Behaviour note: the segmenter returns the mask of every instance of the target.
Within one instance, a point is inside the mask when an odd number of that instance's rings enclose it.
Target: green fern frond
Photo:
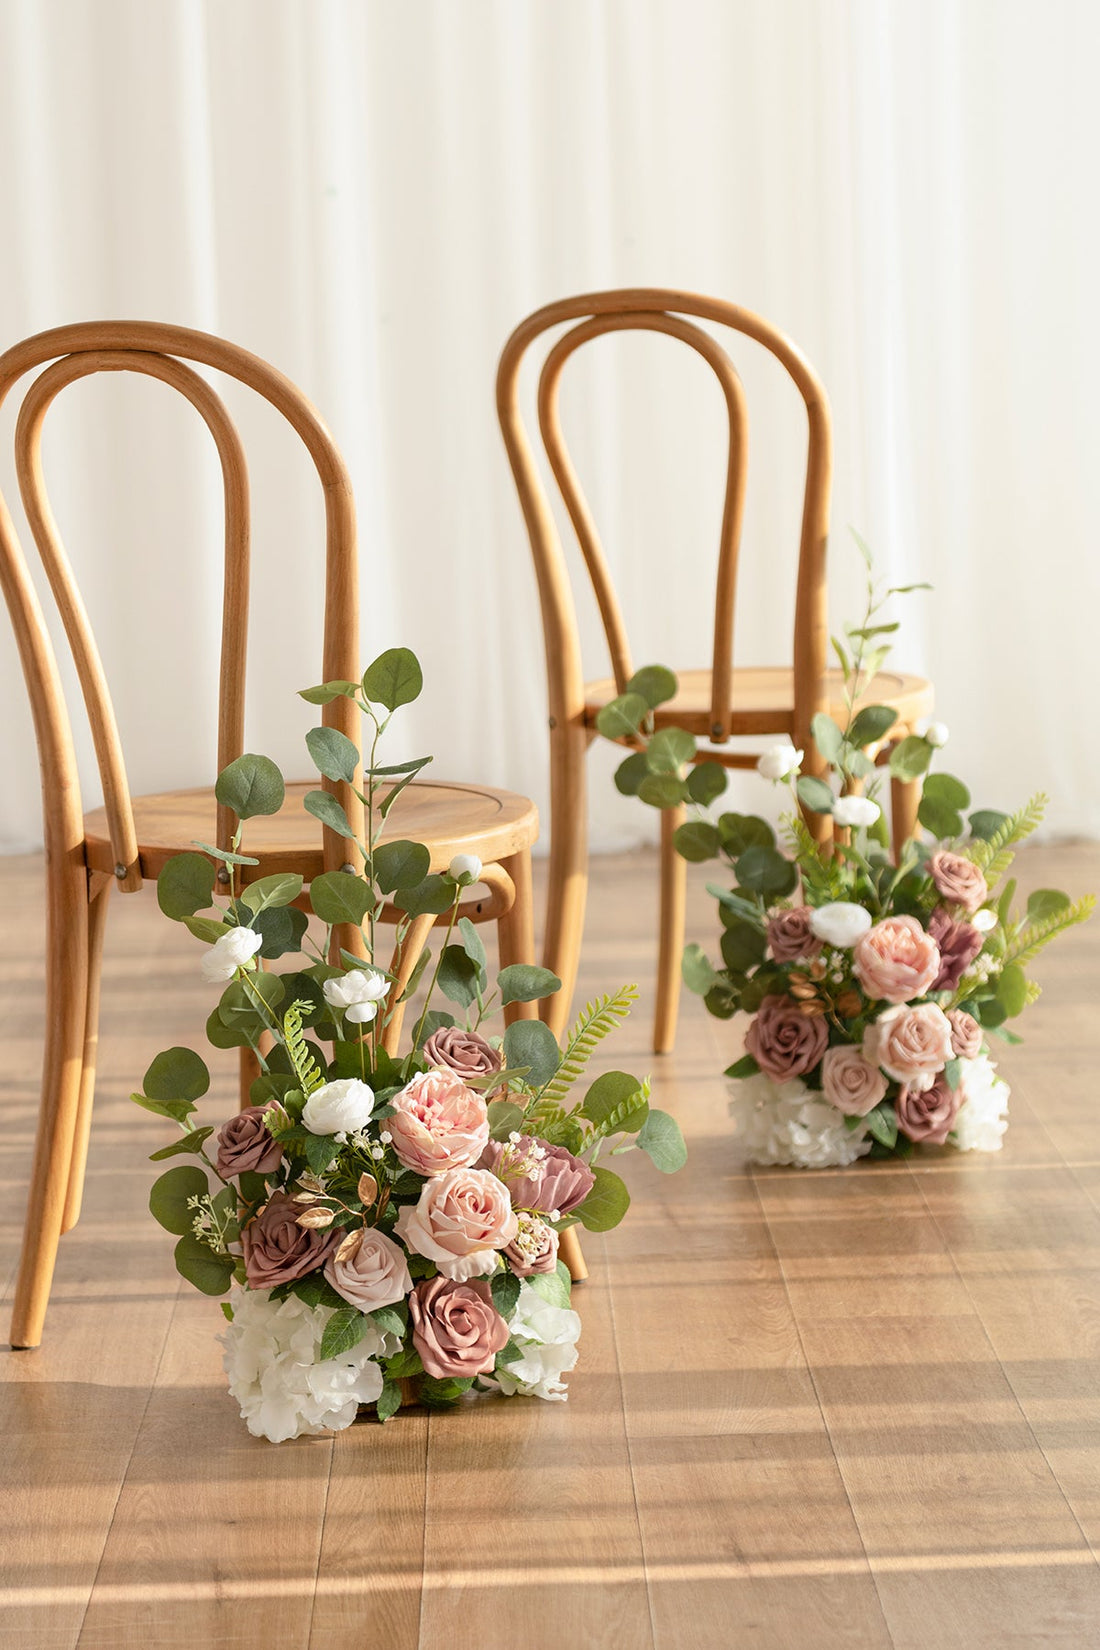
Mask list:
[[[539,1135],[543,1134],[546,1128],[550,1128],[564,1120],[566,1114],[564,1108],[558,1103],[541,1098],[534,1102],[524,1114],[524,1127]]]
[[[587,1004],[572,1028],[558,1071],[542,1093],[542,1101],[560,1104],[567,1096],[570,1089],[580,1076],[599,1043],[625,1019],[639,994],[636,985],[626,985],[613,995],[607,995]]]
[[[1007,951],[1004,965],[1015,964],[1022,967],[1033,959],[1057,935],[1088,919],[1095,908],[1096,896],[1091,894],[1083,897],[1064,909],[1043,920],[1026,925],[1021,931],[1016,941]]]
[[[1011,865],[1014,855],[1011,850],[1032,834],[1042,821],[1049,799],[1045,793],[1037,793],[1015,814],[1006,819],[1003,825],[988,840],[972,843],[967,850],[970,858],[983,871],[990,886],[995,886]]]
[[[650,1079],[646,1078],[634,1093],[621,1102],[603,1121],[587,1130],[584,1138],[586,1147],[597,1140],[608,1137],[622,1131],[630,1118],[647,1106],[651,1089]]]
[[[322,1085],[325,1080],[308,1048],[302,1029],[301,1011],[310,1007],[308,1002],[295,1001],[286,1011],[283,1017],[283,1029],[285,1046],[301,1090],[306,1097]]]

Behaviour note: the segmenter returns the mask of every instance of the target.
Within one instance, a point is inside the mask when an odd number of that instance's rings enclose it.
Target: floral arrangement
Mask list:
[[[691,804],[697,816],[678,828],[674,845],[689,862],[717,859],[732,873],[733,887],[707,884],[722,917],[721,966],[714,966],[697,944],[685,948],[682,977],[719,1019],[748,1013],[744,1055],[730,1066],[731,1110],[749,1162],[809,1167],[849,1164],[866,1155],[901,1155],[922,1143],[985,1151],[999,1150],[1006,1129],[1009,1091],[990,1058],[991,1038],[1020,1041],[1007,1027],[1040,993],[1024,971],[1045,944],[1092,913],[1093,896],[1073,902],[1059,890],[1037,890],[1017,912],[1011,868],[1015,849],[1041,822],[1046,797],[1036,796],[1016,815],[971,807],[970,792],[956,776],[928,771],[949,734],[941,722],[892,742],[896,714],[889,706],[861,702],[867,683],[881,667],[897,625],[880,619],[886,598],[923,586],[878,591],[865,547],[868,605],[862,621],[833,642],[844,679],[846,720],[816,715],[811,729],[824,772],[802,773],[804,753],[785,743],[770,747],[756,763],[762,777],[790,787],[794,806],[782,819],[786,852],[765,818],[726,811],[713,821],[701,811],[725,789],[726,773],[682,728],[654,728],[653,711],[676,694],[676,677],[662,666],[645,667],[600,715],[600,732],[637,747],[616,771],[617,788],[659,808]],[[923,778],[918,830],[894,862],[877,794],[882,770],[903,781]],[[831,829],[811,831],[806,822],[831,815]]]
[[[219,1126],[195,1124],[196,1105],[211,1083],[206,1061],[189,1048],[171,1048],[152,1060],[136,1104],[175,1122],[183,1132],[152,1159],[185,1154],[196,1160],[167,1169],[151,1188],[151,1213],[176,1238],[175,1261],[181,1275],[206,1295],[225,1296],[224,1367],[250,1432],[275,1441],[347,1426],[366,1405],[384,1422],[412,1397],[434,1407],[454,1405],[471,1389],[562,1400],[580,1329],[558,1243],[575,1223],[598,1233],[619,1224],[631,1200],[623,1180],[598,1159],[639,1147],[666,1173],[681,1167],[686,1153],[677,1123],[648,1103],[649,1084],[621,1071],[606,1072],[570,1099],[597,1045],[626,1015],[637,991],[630,986],[585,1007],[563,1049],[541,1021],[517,1018],[499,1037],[485,1034],[493,1008],[542,998],[560,987],[552,973],[530,965],[505,966],[490,989],[485,952],[460,900],[483,869],[474,856],[456,855],[446,873],[432,873],[425,845],[379,838],[395,797],[428,759],[380,767],[377,747],[394,711],[420,694],[420,666],[408,650],[394,648],[373,663],[359,683],[331,682],[301,695],[317,705],[341,694],[355,700],[366,721],[368,763],[362,778],[367,840],[358,841],[339,801],[322,788],[306,794],[305,807],[347,838],[363,867],[320,874],[310,885],[306,914],[300,875],[246,876],[257,861],[241,851],[244,822],[282,807],[286,789],[279,769],[264,756],[245,754],[220,774],[215,793],[239,820],[230,852],[204,844],[167,862],[157,882],[160,907],[206,945],[201,976],[223,989],[206,1025],[215,1049],[252,1049],[260,1069],[244,1109]],[[399,912],[398,942],[421,912],[448,920],[407,1054],[390,1053],[386,1032],[431,962],[426,949],[405,989],[376,958],[376,925],[386,897]],[[353,741],[325,726],[307,734],[307,746],[322,776],[357,784],[361,754]],[[430,1006],[436,988],[456,1012]],[[298,959],[283,973],[269,966],[283,957]],[[224,904],[214,898],[220,862]]]

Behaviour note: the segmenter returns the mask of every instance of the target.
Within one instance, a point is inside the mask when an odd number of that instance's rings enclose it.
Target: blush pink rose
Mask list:
[[[767,939],[774,960],[779,963],[787,963],[803,958],[816,957],[822,951],[822,941],[812,933],[810,925],[813,909],[804,905],[775,913],[767,922]]]
[[[507,1324],[493,1306],[488,1282],[456,1282],[441,1276],[419,1283],[409,1298],[412,1339],[428,1375],[437,1379],[470,1378],[491,1372],[497,1355],[510,1339]]]
[[[956,1057],[969,1060],[977,1057],[981,1049],[983,1037],[982,1030],[976,1019],[964,1010],[956,1009],[947,1011],[947,1016],[951,1029],[952,1050]]]
[[[982,949],[984,937],[970,922],[953,919],[943,908],[936,908],[929,920],[929,932],[935,940],[940,952],[941,966],[932,986],[933,991],[954,991],[963,975]]]
[[[276,1192],[257,1216],[244,1227],[241,1237],[248,1286],[254,1290],[270,1289],[321,1269],[344,1237],[342,1229],[304,1228],[297,1223],[303,1208],[282,1192]]]
[[[764,998],[746,1033],[745,1047],[765,1073],[777,1082],[805,1074],[819,1063],[828,1044],[828,1031],[824,1016],[805,1016],[793,1000],[784,996],[770,995]]]
[[[846,1115],[865,1116],[884,1098],[887,1090],[887,1080],[877,1065],[869,1064],[858,1047],[849,1044],[832,1047],[826,1051],[822,1066],[822,1087],[828,1101]]]
[[[486,1101],[450,1070],[436,1069],[417,1076],[392,1099],[393,1113],[384,1121],[398,1159],[407,1168],[427,1177],[473,1164],[487,1145],[489,1130]]]
[[[868,997],[903,1004],[929,991],[940,969],[940,955],[935,941],[912,915],[889,916],[873,926],[854,946],[853,969]]]
[[[402,1206],[394,1230],[408,1248],[434,1262],[445,1276],[460,1282],[494,1269],[497,1253],[516,1237],[518,1226],[507,1187],[490,1172],[462,1167],[432,1177],[425,1182],[417,1203]]]
[[[983,872],[971,861],[962,856],[941,849],[929,859],[927,868],[937,889],[946,901],[960,905],[969,912],[974,913],[988,897],[989,889]]]
[[[338,1250],[325,1264],[325,1278],[348,1303],[365,1313],[401,1301],[412,1289],[405,1251],[386,1234],[376,1228],[366,1228],[349,1236],[345,1234]]]
[[[952,1091],[944,1078],[940,1077],[929,1088],[919,1091],[903,1087],[895,1103],[898,1127],[914,1143],[944,1144],[953,1126],[962,1101],[961,1091]]]
[[[863,1044],[863,1056],[870,1064],[880,1067],[892,1079],[913,1089],[929,1087],[934,1077],[953,1056],[950,1022],[938,1005],[925,1003],[914,1006],[899,1005],[888,1009],[865,1029]]]

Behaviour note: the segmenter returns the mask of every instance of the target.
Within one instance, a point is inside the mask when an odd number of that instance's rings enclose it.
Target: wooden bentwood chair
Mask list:
[[[48,502],[41,462],[41,436],[47,410],[63,387],[97,372],[135,371],[160,380],[190,400],[210,430],[221,462],[225,507],[225,567],[218,734],[218,770],[242,754],[249,575],[249,495],[247,470],[238,434],[216,392],[186,361],[217,369],[255,390],[284,415],[306,446],[324,491],[327,529],[324,643],[319,680],[356,680],[359,674],[358,569],[353,495],[345,465],[318,412],[287,378],[256,356],[210,335],[157,323],[107,322],[63,326],[24,341],[0,356],[0,403],[21,376],[44,366],[23,397],[16,433],[16,466],[24,508],[68,638],[90,723],[106,806],[83,816],[68,710],[43,615],[8,509],[0,497],[0,570],[32,706],[42,774],[47,888],[46,1031],[41,1107],[11,1337],[15,1349],[40,1342],[60,1235],[73,1227],[79,1217],[95,1078],[100,962],[109,891],[136,892],[177,852],[192,851],[196,839],[229,848],[235,819],[215,802],[213,789],[134,797],[130,793],[108,687],[85,612]],[[472,853],[483,861],[482,893],[464,905],[473,920],[497,920],[502,963],[533,960],[530,848],[537,834],[537,810],[523,796],[479,786],[417,781],[404,791],[388,817],[382,839],[412,838],[430,847],[432,871],[444,870],[455,853]],[[260,863],[242,868],[245,882],[278,871],[299,871],[307,883],[323,870],[341,869],[348,858],[345,840],[302,809],[302,796],[316,783],[289,785],[281,813],[248,823],[246,848]],[[408,979],[435,917],[416,917],[392,963],[400,985]],[[324,706],[322,721],[359,743],[359,713],[346,697]],[[338,798],[361,840],[364,810],[350,785],[325,779],[322,786]],[[242,1105],[255,1069],[251,1049],[242,1050]],[[343,943],[363,953],[362,934],[353,929],[342,934]],[[516,1004],[505,1017],[535,1016],[537,1004]],[[400,1028],[396,1013],[385,1036],[392,1051]],[[401,915],[390,905],[383,918],[393,922]]]
[[[499,418],[534,557],[543,621],[548,682],[551,780],[551,845],[544,961],[562,980],[561,992],[543,1004],[544,1017],[558,1031],[568,1015],[582,937],[587,883],[585,760],[600,709],[625,690],[634,668],[620,607],[595,525],[565,444],[559,416],[559,387],[565,363],[582,345],[607,333],[631,330],[662,333],[693,348],[716,373],[725,399],[729,428],[728,467],[720,540],[710,668],[679,669],[679,693],[655,712],[655,727],[679,725],[706,742],[696,758],[751,769],[758,754],[722,749],[732,736],[789,737],[805,752],[804,771],[819,774],[825,765],[810,736],[815,713],[842,714],[841,672],[828,669],[826,559],[831,477],[831,426],[827,396],[813,369],[790,340],[764,319],[731,303],[676,290],[620,289],[563,299],[539,309],[516,328],[503,350],[496,383]],[[808,445],[793,635],[793,667],[734,668],[733,662],[734,603],[747,472],[747,412],[741,380],[721,343],[695,321],[718,323],[763,345],[786,370],[802,396],[808,421]],[[608,645],[612,676],[585,682],[574,602],[559,536],[519,406],[518,377],[526,353],[546,332],[574,322],[546,352],[538,384],[537,413],[542,444],[591,578]],[[654,1050],[669,1051],[675,1039],[684,930],[685,863],[673,849],[673,834],[685,815],[682,807],[661,812],[659,948]],[[879,756],[932,711],[932,685],[921,678],[885,671],[868,683],[860,703],[884,703],[899,717]],[[915,829],[921,782],[891,782],[894,851]],[[814,814],[807,821],[821,840],[832,830],[830,816]]]

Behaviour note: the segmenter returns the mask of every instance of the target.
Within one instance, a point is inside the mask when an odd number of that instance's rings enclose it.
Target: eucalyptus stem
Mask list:
[[[413,1033],[412,1052],[416,1050],[439,975],[444,954],[456,924],[461,900],[461,886],[455,888],[456,890],[448,926],[443,944],[440,948],[419,1020]]]

